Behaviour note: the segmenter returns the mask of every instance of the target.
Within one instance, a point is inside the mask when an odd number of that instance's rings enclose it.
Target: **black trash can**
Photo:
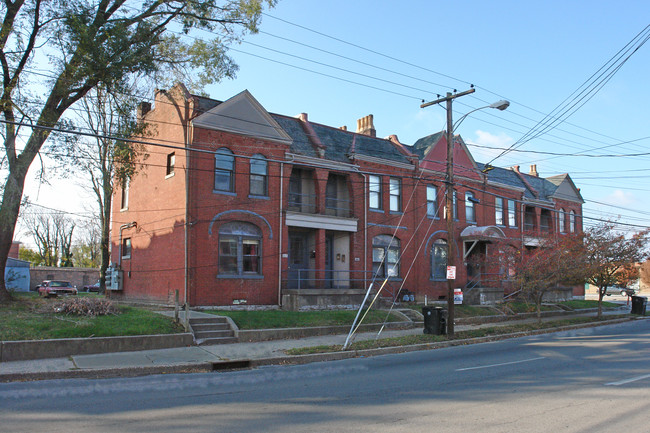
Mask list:
[[[424,329],[423,331],[425,334],[442,335],[446,334],[446,315],[447,311],[441,307],[428,306],[424,306],[422,310],[424,318]]]
[[[642,315],[646,315],[647,297],[635,296],[631,296],[632,302],[631,313],[633,314]]]

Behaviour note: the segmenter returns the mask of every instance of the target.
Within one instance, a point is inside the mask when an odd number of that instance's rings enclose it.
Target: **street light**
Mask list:
[[[451,92],[447,92],[446,96],[438,99],[434,101],[422,104],[421,109],[438,103],[446,102],[447,126],[446,138],[447,144],[446,183],[446,216],[448,239],[448,252],[447,263],[448,269],[455,268],[455,259],[456,253],[454,239],[453,196],[454,189],[453,154],[454,147],[453,142],[453,132],[468,115],[481,109],[488,108],[495,108],[503,111],[510,105],[509,101],[501,100],[486,106],[475,109],[464,115],[454,124],[452,120],[452,101],[458,97],[474,93],[476,89],[472,88],[464,92],[452,94]],[[449,338],[454,338],[454,288],[452,279],[447,279],[448,290],[447,295],[448,314],[447,321],[447,334]]]

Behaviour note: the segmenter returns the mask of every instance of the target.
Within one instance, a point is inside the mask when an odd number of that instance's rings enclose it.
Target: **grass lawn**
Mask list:
[[[520,332],[528,332],[538,330],[585,323],[598,322],[599,320],[594,317],[575,317],[567,319],[560,319],[539,324],[537,323],[514,324],[510,325],[489,327],[465,331],[459,331],[455,333],[455,340],[510,334]],[[441,335],[419,334],[375,340],[371,340],[355,342],[350,347],[351,350],[362,350],[386,347],[395,347],[409,345],[439,342],[448,340],[447,336]],[[292,349],[286,352],[290,355],[298,355],[333,352],[339,351],[343,348],[340,344],[330,346],[320,346]],[[603,320],[609,320],[620,317],[630,317],[627,315],[620,316],[610,316]]]
[[[14,301],[8,304],[0,305],[0,340],[7,341],[94,337],[162,334],[183,332],[182,326],[173,323],[171,319],[143,309],[126,306],[118,306],[120,314],[94,317],[74,316],[54,312],[53,306],[61,302],[66,298],[43,299],[31,294],[14,295]],[[91,297],[102,297],[92,293]]]
[[[342,325],[351,326],[358,310],[303,311],[266,310],[258,311],[246,311],[208,310],[206,312],[222,316],[227,316],[233,319],[239,328],[244,330],[259,329],[331,326]],[[365,324],[402,321],[402,318],[394,314],[388,316],[386,311],[371,310],[362,322]]]
[[[558,303],[568,307],[572,309],[581,309],[598,308],[598,300],[571,300],[569,301],[565,301]],[[619,304],[603,301],[601,306],[604,308],[612,308],[619,307]]]

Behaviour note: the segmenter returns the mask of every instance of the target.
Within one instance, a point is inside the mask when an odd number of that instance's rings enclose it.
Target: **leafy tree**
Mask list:
[[[4,85],[0,91],[0,122],[4,123],[5,174],[0,185],[2,196],[0,211],[0,303],[10,299],[4,280],[4,272],[19,213],[26,175],[32,163],[54,128],[65,125],[64,113],[100,83],[117,86],[130,82],[137,76],[146,76],[163,83],[168,80],[196,78],[192,84],[199,86],[235,75],[237,66],[226,54],[229,45],[239,40],[244,32],[256,32],[264,2],[273,7],[275,0],[157,0],[136,1],[117,0],[3,0],[0,4],[1,23],[0,32],[0,66]],[[204,30],[200,38],[190,39],[191,32]]]
[[[513,249],[501,248],[500,260],[503,271],[509,273],[509,282],[519,290],[519,296],[529,299],[535,305],[538,319],[541,323],[541,305],[546,294],[552,292],[562,286],[573,285],[584,282],[584,251],[582,247],[581,234],[569,234],[560,236],[550,236],[541,238],[539,248],[516,250],[513,258],[512,253]]]
[[[587,272],[586,281],[598,288],[598,318],[602,317],[602,301],[609,286],[628,283],[629,273],[626,269],[629,265],[644,261],[648,256],[648,242],[650,234],[650,230],[641,231],[630,236],[615,231],[613,223],[604,223],[586,230],[584,234],[584,246],[586,254],[585,268]]]
[[[43,259],[39,253],[27,247],[21,246],[19,253],[19,259],[30,262],[33,266],[38,266],[43,264]]]

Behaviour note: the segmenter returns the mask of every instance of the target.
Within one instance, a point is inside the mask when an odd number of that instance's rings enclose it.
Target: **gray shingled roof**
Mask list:
[[[421,159],[431,150],[432,146],[436,144],[442,137],[445,131],[440,131],[440,132],[418,139],[412,146],[408,146],[407,149],[416,155]]]

